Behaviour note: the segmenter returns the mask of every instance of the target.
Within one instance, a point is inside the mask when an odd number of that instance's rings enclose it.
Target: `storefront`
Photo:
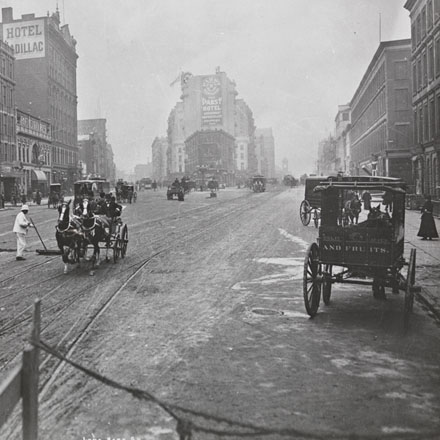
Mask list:
[[[14,168],[12,165],[0,164],[0,190],[4,197],[6,201],[11,201],[14,196],[18,199],[19,195],[19,188],[20,178],[22,177],[22,173]]]
[[[31,173],[31,184],[32,192],[40,191],[40,193],[44,196],[46,196],[48,192],[48,180],[47,176],[45,172],[41,170],[33,169]]]

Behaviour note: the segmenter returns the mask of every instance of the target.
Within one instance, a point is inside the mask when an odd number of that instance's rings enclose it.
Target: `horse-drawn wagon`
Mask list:
[[[304,199],[301,203],[300,208],[300,217],[301,221],[304,226],[308,226],[312,217],[316,228],[319,226],[320,215],[321,205],[321,199],[320,194],[314,192],[314,188],[319,185],[323,181],[328,180],[328,177],[311,176],[305,179],[305,194]]]
[[[264,192],[266,189],[266,179],[264,176],[260,175],[256,175],[251,178],[250,184],[251,188],[254,192]]]
[[[415,287],[416,249],[411,249],[408,263],[404,258],[405,185],[402,180],[382,177],[341,177],[329,178],[315,184],[314,194],[319,200],[321,208],[321,224],[319,228],[319,237],[317,243],[312,243],[308,249],[304,264],[303,291],[305,306],[308,314],[312,317],[316,315],[320,304],[321,292],[325,305],[329,304],[333,283],[347,283],[372,286],[373,296],[378,299],[385,299],[385,288],[391,288],[394,294],[404,290],[404,327],[408,327],[409,317],[413,307],[414,293],[419,289]],[[365,191],[387,191],[392,201],[392,209],[390,213],[381,210],[379,205],[372,207],[366,220],[356,224],[346,224],[340,221],[344,206],[344,195],[349,191],[358,192]],[[403,266],[407,266],[406,278],[402,273]]]
[[[64,197],[62,191],[61,184],[59,183],[53,183],[51,184],[50,184],[48,200],[48,208],[53,207],[51,208],[57,209],[59,206],[63,201]]]
[[[92,200],[99,198],[100,194],[103,193],[108,194],[110,191],[110,183],[106,179],[98,178],[87,179],[81,180],[74,182],[74,207],[79,203],[86,198]]]

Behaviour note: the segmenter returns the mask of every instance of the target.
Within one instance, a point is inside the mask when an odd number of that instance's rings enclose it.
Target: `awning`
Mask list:
[[[34,181],[43,182],[47,182],[47,180],[46,176],[44,172],[40,170],[37,170],[33,169],[32,172],[31,180]]]

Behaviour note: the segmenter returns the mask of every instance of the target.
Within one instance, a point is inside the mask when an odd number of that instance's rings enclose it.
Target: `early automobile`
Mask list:
[[[184,189],[182,184],[176,179],[172,184],[168,186],[167,193],[167,199],[172,201],[175,197],[176,198],[180,201],[184,201]]]

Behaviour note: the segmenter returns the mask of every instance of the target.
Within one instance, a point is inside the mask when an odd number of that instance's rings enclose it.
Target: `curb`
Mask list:
[[[427,307],[430,312],[432,312],[432,313],[437,321],[440,322],[440,310],[434,306],[435,302],[431,299],[431,295],[432,296],[426,288],[422,287],[421,286],[421,291],[420,293],[416,293],[416,299],[418,300]]]

